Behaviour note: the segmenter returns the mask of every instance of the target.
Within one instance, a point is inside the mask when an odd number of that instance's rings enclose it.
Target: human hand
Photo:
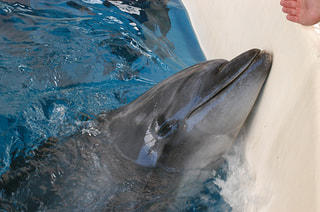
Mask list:
[[[289,21],[295,22],[307,26],[315,24],[319,22],[320,22],[320,0],[281,0],[280,2],[281,6],[283,6],[282,10],[283,12],[289,14],[286,16]]]

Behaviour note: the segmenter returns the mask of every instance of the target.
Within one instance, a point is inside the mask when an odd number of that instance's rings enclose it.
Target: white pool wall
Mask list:
[[[219,58],[230,59],[251,48],[259,48],[273,52],[274,58],[272,69],[256,109],[250,120],[249,129],[245,137],[245,158],[247,162],[250,177],[255,181],[247,192],[251,192],[244,211],[286,211],[297,212],[306,211],[311,212],[320,210],[320,36],[317,32],[317,26],[306,27],[287,21],[281,10],[280,1],[244,0],[182,0],[187,10],[203,51],[208,59]],[[258,199],[263,196],[264,200]]]

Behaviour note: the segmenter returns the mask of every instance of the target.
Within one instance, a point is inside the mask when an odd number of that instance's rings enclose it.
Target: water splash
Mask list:
[[[221,189],[220,194],[232,209],[232,211],[238,212],[247,211],[263,211],[263,208],[267,207],[269,203],[270,198],[271,197],[267,196],[268,192],[263,196],[260,194],[256,194],[253,190],[255,182],[255,178],[251,174],[247,163],[245,157],[245,138],[246,128],[243,128],[232,150],[225,157],[227,165],[226,173],[227,177],[225,179],[219,178],[215,178],[214,183]]]

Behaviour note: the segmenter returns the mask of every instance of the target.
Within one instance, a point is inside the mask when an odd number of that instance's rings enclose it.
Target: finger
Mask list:
[[[293,16],[296,16],[297,14],[297,10],[295,9],[283,7],[282,10],[283,12]]]
[[[297,23],[299,23],[299,18],[296,16],[288,15],[286,16],[287,20]]]
[[[284,7],[291,8],[296,8],[297,6],[297,1],[291,0],[281,0],[280,5]]]

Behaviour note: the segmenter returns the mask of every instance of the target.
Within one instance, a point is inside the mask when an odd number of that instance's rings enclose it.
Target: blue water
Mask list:
[[[44,142],[50,137],[63,138],[76,132],[85,124],[87,119],[94,119],[99,112],[115,109],[133,100],[157,83],[186,67],[205,60],[184,8],[179,0],[171,0],[166,5],[158,4],[162,1],[121,1],[113,2],[94,0],[76,0],[72,1],[60,0],[20,0],[20,4],[10,0],[0,3],[0,175],[6,171],[15,158],[23,158]],[[219,194],[219,188],[213,184],[214,179],[209,179],[203,186],[203,192],[191,199],[189,204],[185,207],[187,211],[201,211],[213,208],[217,211],[231,210]]]

